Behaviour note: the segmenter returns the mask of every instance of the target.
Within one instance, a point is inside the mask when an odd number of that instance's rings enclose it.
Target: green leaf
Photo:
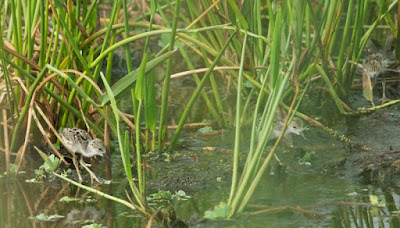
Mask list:
[[[206,127],[201,128],[197,131],[200,133],[209,133],[214,131],[214,129],[212,127],[208,126]]]
[[[174,193],[176,194],[173,195],[173,199],[176,200],[186,200],[191,198],[191,196],[186,195],[186,193],[182,190],[180,190]]]
[[[38,181],[34,178],[30,179],[25,180],[26,183],[37,183]]]
[[[369,195],[369,198],[371,205],[375,206],[378,205],[378,197],[375,195]]]
[[[116,97],[127,90],[131,88],[133,83],[135,82],[137,78],[139,73],[139,69],[135,69],[137,70],[132,71],[122,78],[111,87],[111,89],[115,97]],[[160,64],[170,57],[175,53],[175,51],[171,51],[164,54],[158,57],[153,59],[146,64],[146,73],[151,70],[153,69]],[[102,104],[104,105],[106,104],[111,100],[107,92],[102,98]]]
[[[150,132],[155,133],[156,129],[156,124],[157,112],[156,105],[155,92],[154,71],[151,71],[147,76],[147,87],[145,100],[145,118],[146,128],[150,130]]]
[[[17,164],[12,163],[11,165],[10,163],[10,173],[15,174],[16,173],[18,168]],[[8,175],[8,173],[6,172],[3,173],[6,175]]]
[[[237,5],[234,0],[228,0],[229,5],[234,12],[236,18],[239,20],[240,24],[244,30],[248,30],[249,26],[246,20],[242,14],[237,6]],[[232,21],[232,23],[236,24],[236,21]]]
[[[151,0],[150,3],[151,11],[151,15],[154,15],[157,9],[157,5],[158,1],[156,0]]]
[[[186,197],[186,193],[182,190],[180,190],[176,192],[175,191],[175,195],[179,196],[180,197]]]
[[[300,165],[309,165],[307,166],[311,165],[311,161],[312,161],[314,154],[315,156],[315,151],[310,151],[312,152],[307,151],[302,158],[299,159],[298,162]]]
[[[160,190],[159,192],[152,194],[151,193],[149,197],[147,197],[147,200],[155,202],[153,201],[167,201],[165,200],[169,201],[173,199],[173,195],[169,192],[171,191],[164,191]]]
[[[54,6],[57,8],[63,8],[63,5],[64,1],[56,0],[54,2]]]
[[[230,212],[230,208],[227,203],[221,202],[220,204],[216,206],[214,210],[210,211],[206,211],[205,213],[205,217],[212,220],[222,220],[228,218],[228,216]]]
[[[139,70],[139,74],[137,80],[135,88],[135,95],[136,99],[141,100],[143,99],[144,93],[146,88],[145,79],[146,72],[145,70],[148,57],[147,53],[145,53],[142,60]]]
[[[100,224],[92,224],[88,225],[82,226],[82,228],[105,228],[108,226],[104,226]]]
[[[72,202],[81,200],[81,199],[73,197],[65,196],[63,197],[58,201],[63,202]]]
[[[48,216],[43,213],[40,214],[35,217],[30,216],[29,218],[33,220],[44,221],[56,221],[61,219],[65,217],[64,216],[56,215],[52,215]]]
[[[125,172],[127,176],[127,177],[130,181],[132,178],[131,164],[130,157],[130,150],[129,135],[129,131],[126,130],[124,134],[123,148],[124,158],[123,156],[125,167]]]
[[[378,207],[385,207],[385,202],[383,200],[381,201],[380,202],[378,196],[374,195],[369,195],[370,204],[373,206]]]
[[[35,146],[34,148],[38,151],[39,154],[45,162],[46,163],[42,165],[46,172],[51,172],[57,169],[58,165],[60,164],[58,161],[58,164],[55,158],[54,159],[54,154],[52,158],[50,158],[51,156],[52,155],[48,156],[42,151]]]
[[[113,112],[117,123],[119,122],[119,118],[120,118],[117,107],[117,102],[116,104],[115,96],[106,79],[103,73],[101,71],[100,73],[101,78],[103,81],[103,83],[107,92],[107,95],[111,101],[112,110]]]
[[[245,86],[243,87],[250,88],[254,88],[255,86],[249,81],[245,81],[243,85]]]

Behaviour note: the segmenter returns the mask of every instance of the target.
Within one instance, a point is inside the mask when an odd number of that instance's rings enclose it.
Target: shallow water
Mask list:
[[[342,175],[336,175],[323,171],[327,160],[347,153],[342,143],[332,139],[320,130],[312,127],[305,134],[307,138],[294,137],[295,148],[281,147],[277,152],[283,162],[287,166],[286,171],[272,176],[266,173],[252,199],[245,213],[228,221],[219,222],[205,221],[198,223],[194,218],[190,222],[198,227],[320,227],[365,226],[395,226],[398,222],[397,204],[399,200],[398,189],[394,187],[383,189],[377,186],[363,184],[359,179]],[[126,207],[94,195],[67,183],[50,177],[42,183],[26,183],[25,179],[31,179],[35,174],[27,169],[27,173],[9,180],[5,177],[0,178],[0,192],[1,212],[0,227],[38,227],[57,226],[80,227],[76,222],[80,221],[80,224],[101,224],[111,227],[142,227],[140,216]],[[202,217],[204,212],[228,197],[230,178],[230,152],[223,149],[230,149],[231,133],[226,133],[211,137],[195,135],[181,140],[181,148],[169,164],[161,159],[152,163],[148,175],[155,180],[149,182],[150,193],[160,189],[174,191],[183,190],[193,198],[185,201],[174,201],[173,204],[179,218],[188,222],[195,213]],[[125,189],[129,189],[117,154],[112,157],[112,185],[98,185],[99,190],[125,199]],[[54,222],[36,222],[28,217],[35,217],[41,213],[48,215],[60,215],[64,217]],[[298,160],[304,153],[313,149],[315,153],[309,165],[300,164]],[[387,204],[379,209],[369,204],[369,197],[372,193]],[[92,167],[102,178],[106,176],[106,161],[97,161],[97,166]],[[218,150],[205,151],[203,146],[217,146]],[[59,201],[65,196],[77,199],[73,201]],[[189,152],[197,154],[199,161],[196,162]],[[346,127],[338,125],[336,129],[345,131]],[[173,176],[178,179],[165,180],[168,176]],[[369,127],[373,128],[374,124],[370,121]],[[82,171],[87,181],[89,177]],[[373,143],[378,147],[385,146]],[[377,213],[373,214],[373,208]],[[366,136],[362,134],[359,138]]]
[[[293,149],[280,145],[277,154],[287,169],[272,176],[267,171],[244,213],[227,221],[201,221],[194,218],[195,213],[201,218],[205,212],[223,200],[227,201],[231,178],[231,155],[233,131],[224,131],[215,135],[207,136],[197,133],[185,132],[179,142],[179,148],[171,154],[171,161],[167,163],[162,155],[154,161],[148,160],[149,193],[154,193],[160,190],[168,190],[172,192],[183,190],[193,198],[183,201],[172,201],[178,217],[196,227],[377,227],[398,227],[400,223],[399,218],[399,186],[397,182],[386,185],[365,182],[356,175],[355,165],[347,160],[344,165],[337,165],[345,158],[364,151],[349,151],[344,143],[337,141],[320,129],[308,125],[309,130],[304,132],[306,139],[299,136],[293,136]],[[0,200],[1,206],[0,227],[80,227],[85,224],[97,223],[110,227],[143,227],[142,220],[135,212],[124,206],[102,198],[51,176],[39,183],[28,183],[24,181],[35,177],[33,169],[24,168],[26,173],[9,179],[5,175],[0,178]],[[338,120],[332,128],[342,134],[346,135],[354,141],[370,147],[374,151],[400,150],[400,142],[397,136],[400,131],[399,111],[396,105],[351,121],[351,126],[346,125],[345,119]],[[124,174],[118,151],[113,151],[112,165],[106,161],[96,161],[93,169],[100,177],[114,181],[109,185],[98,185],[97,189],[126,200],[125,190],[129,190]],[[42,213],[49,215],[59,215],[64,217],[46,222],[29,219]],[[356,104],[355,96],[360,106],[368,106],[357,91],[350,101]],[[369,196],[377,195],[382,207],[371,206]],[[304,154],[314,152],[307,164],[301,161]],[[42,163],[38,157],[29,167],[38,168]],[[248,146],[242,145],[242,160],[245,156]],[[88,183],[89,178],[85,170],[80,170]],[[0,172],[4,173],[4,167],[0,167]]]
[[[386,225],[398,223],[398,217],[389,213],[394,210],[395,202],[399,201],[398,189],[388,189],[384,190],[360,184],[356,181],[348,181],[335,177],[318,177],[318,175],[301,175],[303,176],[288,177],[283,180],[279,180],[275,178],[266,178],[257,191],[249,205],[249,211],[260,213],[256,215],[246,214],[227,222],[206,222],[198,225],[202,227],[251,227],[266,227],[312,227],[321,226],[325,227],[342,226],[346,220],[353,226],[363,220],[354,220],[350,214],[354,214],[355,218],[364,217],[364,223],[369,223],[375,227],[381,222]],[[74,222],[103,224],[109,227],[137,227],[141,226],[140,218],[127,208],[121,205],[99,198],[68,184],[59,182],[45,185],[24,183],[23,180],[12,180],[8,182],[3,178],[0,183],[1,188],[2,218],[0,222],[1,227],[23,227],[62,226],[73,227]],[[175,207],[179,216],[183,218],[189,218],[195,213],[201,214],[208,208],[218,203],[221,197],[227,196],[216,187],[192,195],[193,199],[175,203]],[[357,206],[357,202],[369,203],[368,194],[374,194],[386,202],[386,207],[379,209],[380,216],[372,217],[370,211],[372,207],[368,204]],[[51,215],[58,214],[66,217],[56,222],[42,222],[36,223],[27,217],[35,216],[41,213]],[[102,187],[101,190],[108,191],[123,197],[124,184],[118,183],[109,186]],[[66,196],[81,198],[76,202],[60,202],[61,197]],[[269,209],[269,212],[260,212],[265,209]]]

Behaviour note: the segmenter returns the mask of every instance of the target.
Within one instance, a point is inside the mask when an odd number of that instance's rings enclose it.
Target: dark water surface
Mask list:
[[[276,152],[286,168],[282,171],[276,171],[274,175],[270,175],[270,171],[266,172],[245,213],[226,221],[202,221],[194,219],[194,214],[202,217],[205,211],[210,209],[222,200],[227,200],[231,178],[231,152],[233,139],[231,131],[209,136],[185,133],[179,143],[180,148],[172,154],[168,163],[162,155],[156,160],[148,159],[149,194],[161,190],[168,190],[172,192],[182,190],[192,197],[188,200],[172,202],[179,218],[196,227],[399,227],[400,190],[396,180],[387,185],[366,182],[355,175],[357,171],[353,163],[341,158],[366,152],[357,150],[350,153],[345,144],[334,139],[320,129],[308,125],[309,129],[305,132],[306,140],[300,136],[293,137],[294,148],[282,146]],[[96,223],[109,227],[143,227],[141,217],[125,206],[112,202],[51,176],[39,183],[29,183],[25,181],[35,177],[33,170],[38,168],[42,163],[39,158],[32,168],[24,168],[25,174],[14,177],[1,176],[0,181],[0,227],[79,227],[83,225]],[[400,146],[398,135],[400,131],[400,113],[395,106],[360,118],[350,129],[344,120],[340,120],[332,128],[358,142],[370,146],[373,151],[398,150]],[[114,180],[111,185],[100,184],[96,189],[126,200],[125,190],[129,191],[118,152],[114,150],[111,163],[97,160],[92,168],[101,178]],[[64,217],[46,222],[29,219],[42,213],[48,215],[59,215]],[[380,207],[374,206],[370,203],[370,195],[377,195]],[[307,153],[314,153],[306,164],[302,160]],[[81,170],[87,185],[89,177],[85,171]],[[247,146],[243,146],[241,159],[245,157]],[[2,174],[5,168],[0,165]]]
[[[191,224],[197,227],[337,227],[394,226],[398,223],[397,208],[399,201],[398,189],[394,187],[385,189],[361,183],[357,178],[349,178],[344,175],[333,175],[329,171],[324,172],[324,161],[346,152],[342,144],[326,136],[320,137],[316,143],[312,138],[322,134],[318,129],[311,129],[306,133],[307,139],[294,138],[295,148],[281,148],[278,152],[282,161],[287,165],[285,172],[272,175],[266,174],[251,201],[246,213],[230,220],[221,222],[205,221],[198,223],[192,219]],[[107,200],[55,178],[50,177],[42,183],[28,183],[24,180],[34,178],[31,171],[9,180],[5,177],[0,178],[0,192],[1,212],[0,227],[80,227],[84,224],[96,223],[111,227],[142,227],[141,218],[134,212],[122,205]],[[177,157],[168,163],[161,160],[153,163],[149,174],[154,180],[149,182],[153,192],[159,189],[175,191],[181,189],[193,198],[185,201],[173,201],[174,206],[179,217],[188,222],[195,213],[202,216],[204,212],[228,197],[230,177],[228,173],[229,165],[219,169],[213,169],[219,165],[230,163],[231,155],[224,150],[208,152],[200,149],[207,143],[202,142],[208,137],[197,137],[192,146],[183,140],[184,146]],[[118,155],[113,155],[112,179],[116,181],[110,185],[101,185],[95,188],[105,192],[125,199],[125,190],[129,188],[124,178],[122,166],[118,160]],[[300,164],[297,160],[306,151],[311,148],[318,149],[309,165]],[[54,222],[37,222],[29,218],[42,214],[65,216]],[[386,203],[384,207],[372,207],[368,195],[377,195],[380,200]],[[101,177],[105,177],[105,161],[98,161],[98,166],[93,168]],[[197,153],[200,161],[195,162],[188,152]],[[225,142],[229,136],[212,137],[220,142]],[[75,198],[75,201],[61,201],[64,196]],[[179,176],[179,179],[165,180],[169,175]],[[220,147],[230,147],[221,143]],[[89,177],[82,171],[87,181]],[[204,175],[198,174],[204,171]]]
[[[398,220],[396,207],[399,202],[399,189],[389,188],[384,190],[370,185],[363,185],[356,181],[330,176],[320,175],[315,174],[301,174],[284,178],[266,177],[257,190],[246,213],[229,221],[219,222],[205,222],[196,225],[200,227],[338,227],[342,227],[347,223],[354,228],[358,223],[361,228],[370,225],[377,228],[381,224],[391,225],[398,224]],[[1,227],[82,227],[74,222],[86,224],[96,223],[112,227],[142,227],[140,217],[124,206],[101,198],[62,181],[56,181],[44,184],[26,183],[22,175],[9,181],[3,177],[0,181]],[[174,203],[177,214],[184,219],[189,219],[195,213],[202,215],[204,211],[217,204],[221,198],[227,198],[227,192],[217,187],[190,194],[194,198]],[[122,179],[120,183],[98,187],[98,189],[125,198],[124,190],[128,187]],[[29,216],[35,217],[41,213],[52,215],[58,214],[65,217],[55,222],[36,222],[30,219]],[[377,208],[378,214],[373,216],[371,211],[374,207],[368,204],[370,194],[377,195],[381,201],[386,202],[386,207]],[[77,201],[67,202],[59,200],[65,196],[76,197]],[[366,203],[359,205],[360,201]]]

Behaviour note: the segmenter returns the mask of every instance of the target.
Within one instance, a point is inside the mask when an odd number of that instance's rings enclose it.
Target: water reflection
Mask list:
[[[382,189],[334,177],[317,178],[313,173],[301,176],[289,176],[284,179],[273,177],[266,177],[254,197],[247,212],[234,219],[234,223],[202,221],[196,224],[200,227],[240,227],[249,222],[256,227],[262,227],[267,223],[274,227],[320,226],[339,227],[399,227],[399,188]],[[79,227],[85,224],[102,224],[109,227],[118,226],[141,226],[141,218],[125,207],[97,197],[70,184],[59,181],[42,184],[25,183],[23,176],[8,181],[4,178],[0,179],[1,198],[1,212],[0,227],[45,227],[49,226],[62,227]],[[178,215],[189,220],[192,215],[196,213],[201,214],[212,205],[217,203],[218,197],[209,197],[217,194],[218,189],[206,190],[193,194],[194,198],[187,201],[175,202]],[[54,222],[42,222],[29,219],[42,213],[48,215],[60,215],[65,217]],[[111,192],[118,193],[122,198],[124,194],[124,184],[119,184],[98,187],[101,191]],[[373,206],[370,202],[369,195],[376,195],[384,207]],[[65,196],[69,196],[66,201]]]
[[[267,173],[258,187],[247,211],[243,214],[229,221],[219,222],[194,219],[194,213],[202,217],[204,212],[228,197],[230,177],[230,155],[226,150],[202,151],[204,145],[227,149],[231,145],[221,146],[221,142],[230,142],[229,136],[212,136],[215,143],[209,139],[189,140],[193,143],[179,151],[180,156],[170,162],[166,162],[161,159],[150,164],[148,175],[155,182],[153,191],[158,191],[161,186],[173,186],[178,190],[186,186],[186,194],[193,197],[189,200],[172,202],[178,217],[197,227],[248,227],[248,223],[253,227],[291,227],[314,227],[318,226],[333,227],[373,227],[386,226],[399,227],[398,208],[400,188],[381,188],[361,183],[359,178],[337,175],[338,172],[321,172],[328,161],[332,163],[332,153],[336,156],[346,154],[344,147],[339,143],[326,137],[319,140],[311,140],[314,133],[307,132],[307,141],[294,141],[296,148],[278,150],[278,155],[286,165],[287,169],[272,176]],[[28,183],[24,180],[34,178],[27,174],[12,178],[0,178],[0,201],[1,205],[0,227],[79,227],[85,224],[100,224],[110,227],[136,227],[143,226],[142,218],[126,207],[101,198],[57,179],[43,183]],[[121,162],[117,156],[112,158],[112,170],[110,164],[101,162],[94,169],[99,176],[113,181],[112,185],[98,185],[96,189],[121,198],[126,199],[125,189],[129,189],[124,177]],[[52,222],[36,221],[28,218],[42,214],[47,215],[59,215],[64,217]],[[315,156],[310,161],[311,165],[307,166],[298,162],[304,153],[315,149]],[[370,195],[376,195],[382,203],[380,207],[370,204]],[[174,176],[174,186],[162,181],[169,176]],[[191,153],[197,154],[194,159]],[[203,145],[202,140],[208,141]],[[344,169],[342,165],[338,169]]]
[[[51,183],[29,183],[25,182],[25,177],[20,176],[13,178],[9,181],[5,178],[0,179],[0,201],[1,205],[0,222],[0,227],[79,227],[90,224],[101,224],[110,227],[120,224],[124,224],[128,226],[133,226],[133,224],[141,224],[141,218],[135,215],[135,213],[124,207],[87,192],[67,183],[57,180]],[[112,186],[102,186],[98,189],[109,193],[112,189]],[[49,219],[49,221],[38,220],[39,217]],[[54,217],[61,216],[51,220],[50,216]]]

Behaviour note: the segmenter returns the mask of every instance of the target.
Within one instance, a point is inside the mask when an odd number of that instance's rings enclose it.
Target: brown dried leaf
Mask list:
[[[364,96],[366,100],[370,101],[372,104],[373,100],[373,90],[370,77],[368,76],[367,72],[363,71],[362,78],[362,84],[363,96]]]

